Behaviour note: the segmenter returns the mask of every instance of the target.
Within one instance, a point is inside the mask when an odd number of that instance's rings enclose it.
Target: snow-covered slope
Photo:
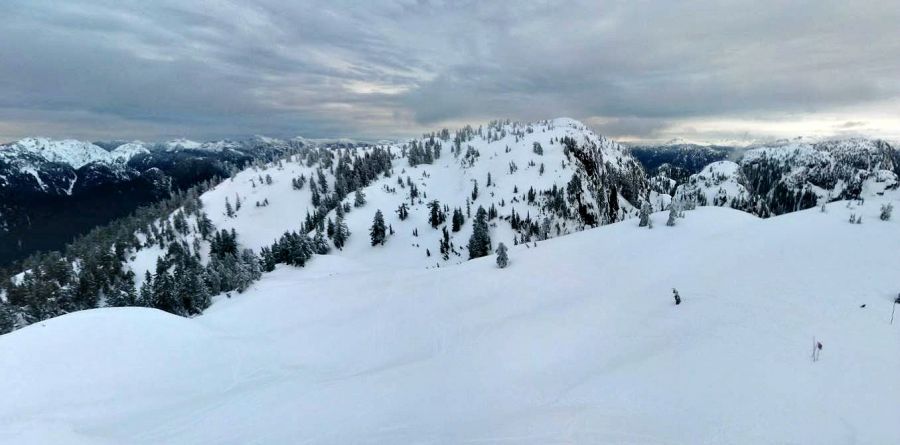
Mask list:
[[[113,157],[104,149],[91,143],[74,140],[54,140],[46,138],[25,138],[8,146],[0,147],[0,153],[5,157],[15,156],[24,153],[34,154],[49,162],[65,164],[77,169],[92,162],[108,162],[113,161]]]
[[[199,142],[186,139],[173,139],[175,140],[166,141],[163,145],[169,150],[192,150],[217,151],[222,151],[231,148],[238,148],[239,144],[235,142],[222,140],[224,141]]]
[[[126,162],[137,155],[150,153],[150,151],[147,147],[147,144],[140,141],[132,141],[134,142],[125,143],[117,147],[110,152],[110,157],[116,161],[121,162]]]
[[[142,212],[140,217],[120,221],[86,244],[68,249],[64,258],[45,254],[18,283],[0,283],[10,297],[7,307],[0,307],[0,333],[72,311],[104,306],[141,305],[163,309],[181,315],[197,314],[209,305],[204,288],[215,293],[242,290],[257,277],[259,268],[270,270],[277,262],[302,266],[322,259],[311,255],[329,253],[358,270],[374,270],[388,263],[396,267],[433,268],[456,264],[491,253],[500,243],[511,245],[547,239],[634,216],[635,206],[648,197],[648,183],[642,167],[624,148],[569,118],[531,123],[495,122],[477,128],[467,127],[454,133],[444,130],[401,143],[384,146],[318,147],[290,143],[274,157],[256,158],[242,171],[228,169],[231,177],[205,193],[181,194],[174,202]],[[218,230],[233,231],[237,239],[227,253],[241,253],[240,261],[212,247]],[[192,149],[174,158],[172,169],[193,169],[195,158],[212,152]],[[387,238],[373,247],[369,231],[379,210],[387,224]],[[128,164],[143,169],[159,155],[175,156],[165,149],[155,148],[151,153],[134,157]],[[182,282],[186,269],[201,282],[194,288],[169,288],[167,283]],[[349,240],[340,243],[333,230],[334,226],[349,227]],[[668,197],[649,193],[658,210],[667,204]],[[92,163],[79,170],[78,185],[93,176],[80,173],[100,164]],[[117,253],[112,261],[99,259],[109,249]],[[366,194],[365,202],[353,195],[358,189]],[[311,236],[316,242],[304,242],[298,233]],[[87,283],[75,293],[72,283]],[[472,236],[480,226],[483,237]]]
[[[507,123],[472,131],[471,138],[460,143],[460,153],[453,155],[453,139],[421,138],[386,147],[394,156],[391,177],[381,177],[363,189],[367,203],[344,215],[352,236],[346,246],[330,253],[362,267],[390,264],[411,267],[434,267],[469,260],[466,245],[472,232],[472,220],[479,206],[496,208],[498,216],[490,220],[492,241],[495,248],[500,241],[510,246],[523,240],[542,239],[544,234],[535,234],[546,223],[548,238],[575,232],[592,225],[585,218],[597,225],[608,214],[610,193],[616,193],[617,220],[632,215],[631,201],[642,199],[648,188],[643,170],[625,148],[591,131],[581,123],[568,118],[527,124]],[[204,207],[217,229],[236,230],[240,244],[256,251],[271,244],[286,231],[299,231],[306,215],[315,212],[310,184],[296,191],[291,181],[301,176],[317,178],[318,162],[311,165],[298,155],[290,159],[241,171],[202,196]],[[442,154],[431,164],[410,165],[407,153],[413,145],[424,146],[428,140],[440,145]],[[394,231],[383,246],[370,246],[369,231],[376,210],[381,210],[387,223]],[[449,209],[445,222],[435,229],[430,225],[428,203],[437,200]],[[139,277],[152,266],[159,251],[138,252],[134,268]],[[445,260],[439,253],[443,226],[448,229],[453,248]],[[552,207],[552,200],[542,192],[558,189],[560,199],[567,199],[567,213]],[[456,207],[467,214],[459,232],[451,232],[451,213]],[[576,175],[582,185],[577,190],[586,215],[578,213],[575,196],[566,189]],[[532,230],[521,228],[514,230],[510,218],[513,213],[534,223]],[[335,188],[333,168],[322,170],[330,192]],[[243,206],[231,218],[226,213],[226,203],[234,207],[239,199]],[[409,206],[409,219],[401,220],[397,210],[402,203]],[[563,138],[576,140],[578,152],[566,149]],[[418,197],[411,199],[409,181],[417,187]],[[357,149],[353,153],[362,156],[372,147]],[[338,159],[349,151],[342,149],[333,151]],[[527,195],[532,188],[535,199],[530,203]],[[476,198],[471,197],[476,184],[480,192]],[[352,203],[355,197],[351,193],[343,202]],[[542,154],[535,153],[535,144],[541,145]],[[336,216],[332,209],[327,217],[333,220]]]
[[[677,200],[694,202],[698,205],[726,206],[743,210],[747,209],[752,200],[752,196],[745,186],[746,182],[739,165],[730,161],[718,161],[708,165],[700,172],[690,176],[687,182],[679,186],[674,197]]]
[[[654,214],[655,230],[640,228],[632,220],[538,243],[512,247],[508,269],[496,269],[493,256],[442,269],[401,268],[392,260],[360,270],[344,255],[318,257],[305,269],[280,266],[239,297],[220,299],[203,315],[189,320],[149,309],[111,308],[77,312],[0,337],[0,436],[8,443],[136,444],[351,443],[716,443],[881,444],[900,443],[895,414],[900,410],[900,338],[890,320],[891,302],[896,295],[900,221],[878,222],[879,200],[899,198],[891,192],[849,210],[843,202],[830,204],[825,214],[816,209],[764,220],[725,208],[699,208],[668,228],[663,214]],[[825,344],[818,363],[809,359],[814,339]],[[850,212],[865,215],[865,224],[847,224]],[[674,307],[670,288],[677,287],[685,301]]]

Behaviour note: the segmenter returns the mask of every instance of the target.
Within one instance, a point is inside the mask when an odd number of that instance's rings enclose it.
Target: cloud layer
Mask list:
[[[651,1],[438,1],[416,0],[248,1],[6,0],[0,8],[0,141],[36,134],[91,139],[126,137],[152,139],[176,136],[214,138],[246,135],[392,137],[411,135],[436,127],[496,118],[537,119],[564,116],[580,118],[615,138],[651,140],[679,136],[714,139],[858,133],[900,139],[900,4],[895,1]]]

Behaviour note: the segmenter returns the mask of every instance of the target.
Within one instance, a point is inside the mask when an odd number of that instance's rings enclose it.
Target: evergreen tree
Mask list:
[[[608,221],[614,222],[619,220],[619,211],[620,207],[618,201],[618,194],[615,184],[610,187],[608,202]]]
[[[234,217],[235,213],[233,208],[227,196],[225,199],[225,208],[226,216],[230,218]]]
[[[549,217],[544,217],[541,223],[540,231],[537,237],[541,240],[545,240],[549,238],[550,232],[550,228],[551,222]]]
[[[274,270],[277,263],[271,248],[263,246],[260,250],[260,265],[263,272],[270,272]]]
[[[650,221],[651,208],[649,202],[645,200],[642,204],[639,215],[640,219],[639,223],[639,227],[646,227],[650,224],[649,219]]]
[[[438,200],[434,200],[428,203],[429,213],[429,222],[432,227],[436,228],[443,224],[445,220],[445,215]]]
[[[497,264],[499,268],[503,268],[507,267],[509,260],[507,250],[507,248],[504,243],[500,242],[496,251],[497,255]]]
[[[676,225],[676,219],[678,216],[678,208],[674,200],[670,205],[670,211],[668,217],[666,225],[668,226],[672,226]],[[649,223],[649,218],[648,221]]]
[[[461,209],[454,209],[452,217],[452,232],[458,232],[461,228],[464,223],[464,217],[463,213]]]
[[[469,240],[468,246],[469,254],[469,259],[477,258],[489,255],[491,251],[491,242],[487,220],[487,211],[480,205],[473,221],[473,232]]]
[[[135,306],[138,302],[138,298],[134,282],[134,272],[128,271],[125,275],[117,281],[107,298],[107,306],[120,307]]]
[[[247,289],[252,282],[257,281],[261,276],[262,272],[259,263],[259,259],[251,249],[243,249],[240,255],[238,263],[238,282],[236,288],[238,292],[242,292]],[[307,247],[309,244],[308,239],[305,235],[301,235],[302,239],[307,240]]]
[[[405,220],[409,215],[408,207],[406,203],[405,202],[400,204],[397,211],[399,217],[401,221]]]
[[[178,302],[177,306],[180,310],[179,315],[191,315],[198,314],[210,304],[210,295],[207,287],[203,280],[202,266],[197,262],[186,261],[186,262],[177,264],[173,275],[174,287],[174,293],[173,300]]]
[[[188,224],[184,214],[181,210],[175,213],[173,220],[173,225],[175,230],[179,233],[183,235],[187,235],[189,230]]]
[[[153,278],[153,286],[152,290],[155,303],[154,307],[161,310],[175,314],[183,314],[180,302],[176,299],[174,282],[172,277],[168,270],[168,266],[164,260],[160,258],[157,263],[156,272]]]
[[[156,303],[152,289],[152,285],[153,279],[151,274],[149,270],[145,272],[145,277],[139,292],[138,301],[138,306],[151,307],[156,307]]]
[[[4,303],[0,300],[0,335],[11,332],[15,327],[15,316],[12,310],[9,305]]]
[[[371,245],[374,246],[379,244],[383,245],[385,241],[386,235],[386,229],[384,220],[382,212],[381,213],[380,209],[376,211],[370,231]]]
[[[365,196],[363,192],[362,191],[358,189],[355,193],[354,200],[354,207],[360,207],[366,204]]]
[[[335,232],[333,238],[334,246],[340,250],[341,250],[349,237],[350,233],[349,229],[344,221],[343,217],[339,216],[335,222]]]
[[[214,225],[205,212],[201,212],[197,218],[197,230],[198,232],[204,240],[207,240],[214,230]]]
[[[321,255],[327,254],[330,250],[330,245],[325,235],[321,230],[317,230],[313,238],[312,243],[313,250],[316,254]]]

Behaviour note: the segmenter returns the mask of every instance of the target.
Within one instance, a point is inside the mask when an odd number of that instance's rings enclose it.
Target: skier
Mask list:
[[[680,305],[681,301],[681,298],[677,290],[673,288],[673,294],[675,302],[676,305]]]
[[[818,361],[820,353],[823,347],[822,343],[820,341],[816,341],[815,349],[814,350],[813,355],[813,359],[814,361]]]

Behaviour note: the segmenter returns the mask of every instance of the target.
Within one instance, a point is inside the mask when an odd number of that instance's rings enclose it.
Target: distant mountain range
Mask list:
[[[71,140],[55,140],[44,138],[26,138],[14,143],[0,146],[0,267],[38,250],[60,249],[66,242],[98,225],[128,214],[140,206],[158,201],[176,190],[182,190],[216,176],[222,177],[252,161],[273,159],[307,143],[303,141],[284,141],[258,138],[242,141],[222,141],[201,143],[185,140],[177,140],[156,144],[138,142],[116,143],[94,143]]]
[[[244,140],[199,142],[180,138],[156,144],[137,141],[90,142],[31,138],[0,146],[0,267],[37,251],[58,250],[75,237],[143,206],[215,177],[224,177],[254,162],[272,161],[305,147],[354,148],[377,146],[404,146],[384,141],[369,143],[346,139],[277,139],[258,136]],[[666,204],[671,196],[694,199],[700,205],[730,205],[765,217],[817,205],[818,200],[852,197],[893,186],[894,175],[900,174],[900,156],[895,148],[883,141],[854,138],[828,141],[785,140],[763,145],[744,147],[696,144],[676,139],[663,145],[621,147],[638,161],[636,171],[614,173],[611,177],[628,178],[628,190],[616,189],[616,194],[631,206],[640,194],[654,201],[654,209]],[[602,199],[596,192],[589,202],[584,202],[580,224],[624,217],[600,211],[595,207],[609,204],[610,189]],[[572,127],[590,131],[581,123],[570,120],[556,120]],[[405,142],[423,146],[429,139],[419,139]],[[570,178],[561,178],[557,188],[563,189]],[[498,136],[479,135],[487,141]]]

